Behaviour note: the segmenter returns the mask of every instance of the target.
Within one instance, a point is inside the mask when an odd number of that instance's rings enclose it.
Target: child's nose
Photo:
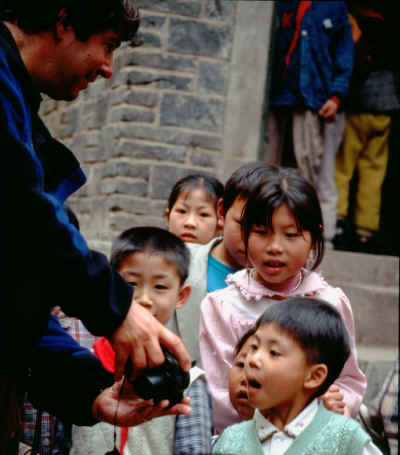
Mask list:
[[[281,241],[278,235],[272,234],[271,236],[270,234],[269,240],[267,246],[267,251],[271,253],[278,253],[282,251],[282,246]]]
[[[185,225],[190,226],[192,227],[196,225],[196,218],[195,214],[191,213],[189,214],[188,214],[185,220]]]
[[[153,305],[151,297],[149,293],[145,290],[138,290],[138,292],[135,288],[134,295],[134,300],[138,303],[144,307],[150,311]]]

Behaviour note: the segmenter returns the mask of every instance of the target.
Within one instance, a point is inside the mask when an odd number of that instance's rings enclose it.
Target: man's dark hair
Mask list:
[[[81,41],[87,41],[91,35],[109,30],[113,30],[119,37],[121,41],[127,41],[133,38],[137,31],[139,24],[139,14],[134,0],[0,0],[0,19],[14,23],[23,31],[31,34],[53,30],[59,19],[62,9],[66,12],[65,24],[73,27],[77,38]]]
[[[247,163],[236,170],[227,181],[224,187],[223,198],[223,207],[225,215],[238,197],[246,200],[252,191],[263,179],[268,177],[268,175],[276,173],[278,168],[277,166],[267,164],[267,163],[259,161]]]
[[[117,271],[125,257],[138,252],[142,252],[150,254],[159,255],[169,263],[175,267],[179,277],[181,286],[184,283],[188,275],[190,262],[190,253],[184,242],[179,238],[173,234],[163,229],[156,227],[136,227],[127,230],[120,234],[113,243],[112,248],[110,261],[112,265]]]
[[[303,348],[308,364],[316,364],[321,363],[326,365],[328,370],[327,378],[317,391],[315,397],[324,394],[332,383],[338,378],[350,353],[350,339],[346,328],[337,310],[326,302],[315,298],[295,297],[270,306],[259,318],[254,328],[244,335],[245,340],[257,331],[259,327],[265,324],[274,323],[296,341]]]

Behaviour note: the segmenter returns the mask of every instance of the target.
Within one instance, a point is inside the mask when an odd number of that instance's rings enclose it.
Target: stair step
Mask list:
[[[389,348],[397,348],[399,340],[398,330],[399,322],[399,306],[398,302],[399,290],[399,257],[378,256],[366,254],[328,250],[322,263],[318,269],[331,285],[340,287],[349,298],[353,311],[355,323],[357,345],[378,346],[385,346]]]

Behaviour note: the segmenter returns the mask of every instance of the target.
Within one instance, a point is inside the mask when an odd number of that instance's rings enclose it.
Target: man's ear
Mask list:
[[[67,18],[67,13],[65,9],[66,8],[64,8],[59,11],[57,20],[54,31],[54,36],[56,40],[57,41],[61,41],[62,38],[69,26]]]
[[[189,284],[185,284],[180,290],[178,296],[177,304],[176,305],[176,309],[182,308],[190,297],[191,289],[191,288]]]
[[[218,228],[223,229],[224,225],[225,214],[223,204],[223,200],[221,197],[217,202],[217,226]]]
[[[304,388],[310,390],[316,390],[323,384],[326,379],[328,372],[328,367],[324,364],[320,363],[318,364],[314,364],[310,366],[306,374],[304,382]]]

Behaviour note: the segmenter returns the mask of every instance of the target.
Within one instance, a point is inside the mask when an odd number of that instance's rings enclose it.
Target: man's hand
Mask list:
[[[334,101],[332,99],[328,99],[318,112],[321,117],[327,121],[334,121],[336,118],[336,114],[338,110],[338,104]]]
[[[319,397],[319,398],[323,403],[326,409],[330,410],[337,413],[348,417],[350,416],[350,412],[348,408],[345,404],[343,400],[343,396],[338,386],[334,384],[329,387],[329,388],[325,394]]]
[[[119,398],[121,386],[123,381],[121,380],[103,391],[98,395],[92,406],[92,414],[95,419],[122,427],[135,426],[158,417],[180,414],[187,415],[191,413],[190,398],[186,397],[179,403],[166,410],[169,404],[168,400],[164,400],[155,406],[152,400],[144,400],[139,397],[128,390],[130,386],[125,387],[123,392]]]
[[[164,362],[164,356],[160,346],[161,344],[170,350],[178,360],[181,367],[184,371],[189,371],[191,365],[190,358],[180,338],[168,330],[154,318],[150,312],[139,304],[133,301],[125,319],[122,324],[114,333],[111,338],[112,345],[116,354],[115,361],[115,380],[119,381],[122,377],[124,373],[127,360],[131,356],[133,367],[133,372],[130,378],[131,382],[144,368],[151,368],[160,365]]]

